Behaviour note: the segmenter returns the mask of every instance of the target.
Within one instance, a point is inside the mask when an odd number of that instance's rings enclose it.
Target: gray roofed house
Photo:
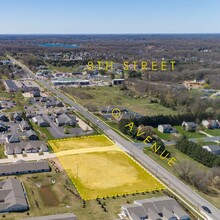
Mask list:
[[[190,220],[190,218],[186,212],[182,209],[175,199],[168,197],[160,197],[156,198],[153,198],[141,200],[138,200],[134,201],[134,204],[122,206],[122,214],[127,217],[131,220],[136,220],[136,219],[140,220],[144,219],[149,220],[161,220],[159,219],[175,220],[179,219],[184,220]],[[144,218],[143,213],[145,212],[146,213],[146,217]]]
[[[27,121],[22,120],[22,121],[19,125],[22,131],[29,130],[30,130],[31,127],[30,126]]]
[[[22,219],[23,220],[77,220],[77,217],[72,213],[67,213],[63,214],[59,214],[55,215],[44,216],[34,217]]]
[[[45,172],[49,172],[50,170],[50,168],[47,162],[42,160],[35,162],[27,162],[20,160],[10,164],[1,164],[0,167],[0,176],[14,175],[21,174],[30,173]]]
[[[11,178],[1,181],[0,182],[0,212],[7,212],[24,211],[28,210],[28,204],[26,199],[24,190],[22,185],[20,181],[16,179],[12,178]]]
[[[0,121],[4,122],[8,122],[9,120],[7,116],[3,114],[0,114]]]
[[[31,141],[29,142],[11,143],[6,144],[5,148],[6,152],[7,155],[20,154],[25,153],[42,152],[46,152],[48,151],[48,147],[46,146],[45,142],[41,141]]]
[[[56,119],[55,117],[54,121],[57,126],[61,126],[68,125],[72,126],[76,124],[76,117],[71,115],[72,116],[70,116],[66,114],[63,114],[59,115]]]
[[[22,121],[23,120],[22,117],[22,112],[15,112],[13,115],[14,122],[15,121]]]
[[[48,127],[49,125],[49,123],[45,120],[43,116],[38,115],[32,118],[32,119],[35,124],[38,124],[38,126],[43,127]]]
[[[220,155],[220,146],[216,145],[210,145],[208,146],[202,146],[202,148],[215,155]]]
[[[192,132],[196,130],[197,125],[193,122],[185,122],[185,120],[182,124],[183,129],[186,129],[184,130]]]
[[[16,134],[11,134],[13,135],[8,135],[6,138],[6,142],[9,143],[16,143],[20,142],[19,136]]]
[[[137,219],[138,220],[142,219],[147,218],[147,213],[145,209],[141,206],[137,204],[130,204],[128,205],[123,205],[122,208],[126,214],[128,216],[133,217],[130,219],[135,220]]]
[[[0,124],[0,132],[6,132],[8,129],[6,125],[1,123]]]
[[[174,133],[177,131],[169,124],[160,124],[162,125],[158,125],[158,131],[162,132],[163,133]]]
[[[27,130],[26,134],[29,140],[38,140],[39,139],[37,135],[34,131],[30,129],[31,130]]]

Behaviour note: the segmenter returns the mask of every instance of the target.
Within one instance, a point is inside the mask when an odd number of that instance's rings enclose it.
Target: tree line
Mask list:
[[[202,146],[196,143],[190,141],[185,137],[183,137],[177,141],[175,146],[176,148],[177,149],[186,154],[190,157],[208,167],[220,166],[220,156],[216,155],[214,155],[206,150],[202,148]]]
[[[136,127],[140,126],[140,125],[156,127],[161,124],[169,124],[173,126],[177,125],[181,125],[183,121],[187,121],[200,122],[205,119],[211,118],[213,117],[212,113],[200,112],[196,113],[188,113],[173,115],[160,115],[150,116],[146,116],[139,118],[132,119]],[[119,129],[124,133],[126,133],[126,129],[124,125],[129,123],[132,120],[126,119],[119,121]],[[129,136],[133,137],[135,135],[132,133],[128,133]]]

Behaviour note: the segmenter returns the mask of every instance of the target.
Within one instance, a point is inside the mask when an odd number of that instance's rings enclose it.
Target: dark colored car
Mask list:
[[[202,206],[202,207],[207,213],[211,214],[211,210],[207,207],[206,206]]]

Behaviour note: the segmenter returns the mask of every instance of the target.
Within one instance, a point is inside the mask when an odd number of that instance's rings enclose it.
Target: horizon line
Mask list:
[[[24,33],[26,34],[18,33],[12,33],[10,34],[0,33],[0,37],[2,35],[186,35],[190,34],[195,35],[204,34],[202,35],[209,34],[220,34],[220,32],[208,32],[206,33],[202,32],[196,33],[192,32],[186,33],[182,32],[180,33]]]

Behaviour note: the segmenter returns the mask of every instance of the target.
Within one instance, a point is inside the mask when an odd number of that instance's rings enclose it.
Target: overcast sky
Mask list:
[[[112,33],[220,33],[220,0],[0,0],[0,34],[58,34],[93,34],[97,33],[101,34]]]

